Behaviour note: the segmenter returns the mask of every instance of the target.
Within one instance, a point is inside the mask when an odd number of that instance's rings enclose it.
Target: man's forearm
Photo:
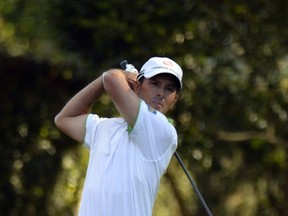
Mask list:
[[[57,118],[66,117],[73,117],[85,114],[87,114],[89,110],[93,104],[102,94],[105,91],[103,86],[101,77],[98,77],[97,79],[92,82],[73,97],[71,98],[61,111],[56,117],[57,120]]]
[[[85,136],[85,123],[87,116],[89,110],[95,101],[101,96],[104,91],[104,89],[101,77],[99,77],[79,92],[73,97],[69,101],[55,118],[54,121],[57,127],[63,132],[70,137],[79,142],[84,142]]]

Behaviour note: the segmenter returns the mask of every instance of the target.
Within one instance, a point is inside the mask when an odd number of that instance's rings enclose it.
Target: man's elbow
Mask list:
[[[60,115],[61,114],[57,114],[54,118],[54,122],[55,126],[59,129],[61,129],[61,125],[62,119]]]
[[[109,91],[113,90],[118,87],[119,81],[120,79],[124,77],[122,71],[118,69],[111,69],[104,75],[103,79],[104,83],[103,82],[105,90],[109,93]]]

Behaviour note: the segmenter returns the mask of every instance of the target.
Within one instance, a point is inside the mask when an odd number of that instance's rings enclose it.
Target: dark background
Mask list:
[[[79,1],[47,0],[13,1],[3,0],[0,4],[0,71],[1,75],[0,96],[1,103],[0,144],[0,214],[12,216],[25,215],[75,215],[78,207],[88,155],[81,145],[71,140],[56,129],[53,122],[54,116],[74,94],[110,67],[118,67],[121,60],[126,59],[138,68],[149,58],[154,55],[171,57],[182,66],[184,73],[184,86],[179,103],[168,116],[174,118],[179,135],[179,152],[195,180],[213,215],[269,216],[288,215],[287,117],[288,91],[288,6],[286,0],[230,1],[197,1],[188,0],[172,1],[86,0]],[[200,203],[177,162],[173,159],[161,186],[154,210],[154,215],[176,216],[205,215]],[[107,95],[92,110],[104,116],[111,116],[117,114]]]

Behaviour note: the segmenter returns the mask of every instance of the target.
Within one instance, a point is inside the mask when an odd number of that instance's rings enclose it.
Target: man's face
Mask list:
[[[167,74],[160,74],[148,79],[145,78],[141,86],[139,86],[138,91],[138,96],[145,101],[148,105],[164,114],[168,112],[173,107],[177,100],[178,99],[177,88],[173,75]]]

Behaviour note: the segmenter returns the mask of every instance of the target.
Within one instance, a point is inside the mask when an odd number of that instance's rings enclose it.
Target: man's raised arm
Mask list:
[[[100,76],[79,92],[73,97],[69,101],[55,118],[54,121],[56,126],[64,133],[73,139],[79,142],[84,142],[85,130],[85,124],[89,109],[90,109],[93,104],[102,94],[105,90],[102,81],[102,77]]]
[[[137,117],[139,109],[140,104],[140,100],[137,94],[137,90],[140,84],[136,79],[138,74],[128,72],[124,72],[123,70],[116,69],[112,69],[103,75],[103,83],[106,93],[109,95],[118,111],[126,121],[129,125],[133,127]]]

